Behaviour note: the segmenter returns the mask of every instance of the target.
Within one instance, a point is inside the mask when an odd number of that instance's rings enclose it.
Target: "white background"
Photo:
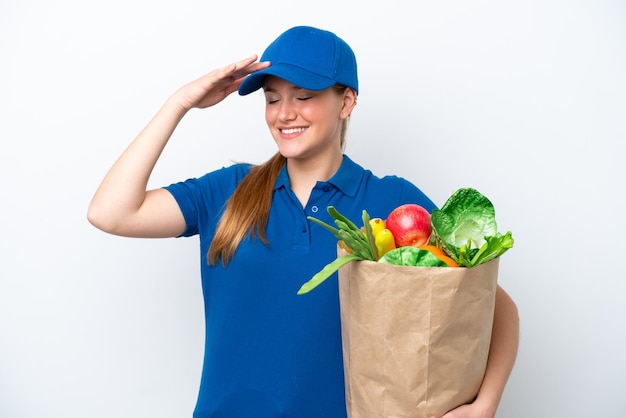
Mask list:
[[[359,62],[361,90],[349,133],[347,153],[378,174],[396,173],[414,182],[441,205],[455,188],[473,186],[493,201],[501,231],[512,230],[517,244],[501,260],[500,283],[517,301],[521,317],[521,344],[518,358],[497,417],[625,417],[626,358],[626,275],[622,266],[625,257],[624,142],[626,135],[626,3],[618,0],[415,1],[217,2],[185,0],[170,2],[115,0],[106,2],[21,0],[0,0],[0,26],[0,418],[188,418],[194,406],[202,362],[203,318],[196,239],[137,240],[114,237],[96,230],[85,221],[88,202],[109,166],[175,88],[211,70],[258,52],[286,28],[304,23],[338,32],[354,48]],[[150,182],[158,187],[238,161],[262,162],[275,151],[264,124],[262,94],[241,97],[234,95],[215,108],[190,113],[175,134]]]

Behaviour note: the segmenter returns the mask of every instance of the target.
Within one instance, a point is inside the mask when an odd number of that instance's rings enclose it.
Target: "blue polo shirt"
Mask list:
[[[237,164],[167,187],[179,204],[187,224],[184,236],[199,235],[206,330],[204,363],[194,418],[222,417],[227,418],[285,417],[304,418],[346,418],[337,277],[333,276],[309,294],[297,296],[300,286],[336,257],[336,239],[324,229],[306,219],[310,215],[332,224],[326,209],[330,204],[359,225],[363,208],[373,217],[386,218],[393,208],[405,203],[416,203],[431,211],[435,206],[427,196],[407,180],[394,176],[378,178],[345,155],[341,167],[331,179],[316,184],[304,208],[292,191],[285,166],[276,181],[267,230],[268,246],[253,238],[244,239],[227,267],[208,265],[206,255],[224,204],[250,169],[249,165]]]

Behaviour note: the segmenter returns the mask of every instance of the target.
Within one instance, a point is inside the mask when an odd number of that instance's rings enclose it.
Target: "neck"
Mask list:
[[[288,159],[287,164],[287,168],[292,190],[299,200],[303,207],[307,204],[310,194],[313,188],[318,181],[326,181],[332,177],[338,170],[343,160],[343,154],[339,153],[331,158],[326,157],[326,159],[315,162],[313,161],[303,161],[295,159]]]

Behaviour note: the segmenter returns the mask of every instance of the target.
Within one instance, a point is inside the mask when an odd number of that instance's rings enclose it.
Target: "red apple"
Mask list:
[[[396,247],[409,246],[419,247],[427,243],[432,231],[430,213],[422,207],[416,204],[404,204],[394,209],[388,216],[385,222],[386,228],[390,230],[394,237]]]

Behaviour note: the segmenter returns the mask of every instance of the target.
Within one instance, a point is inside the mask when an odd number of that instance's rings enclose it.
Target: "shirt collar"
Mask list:
[[[346,195],[352,197],[356,195],[359,186],[363,175],[364,169],[352,160],[345,154],[341,164],[337,172],[326,182],[336,187]],[[290,183],[287,171],[287,167],[285,163],[278,176],[274,188],[276,190],[282,187],[290,188]]]

